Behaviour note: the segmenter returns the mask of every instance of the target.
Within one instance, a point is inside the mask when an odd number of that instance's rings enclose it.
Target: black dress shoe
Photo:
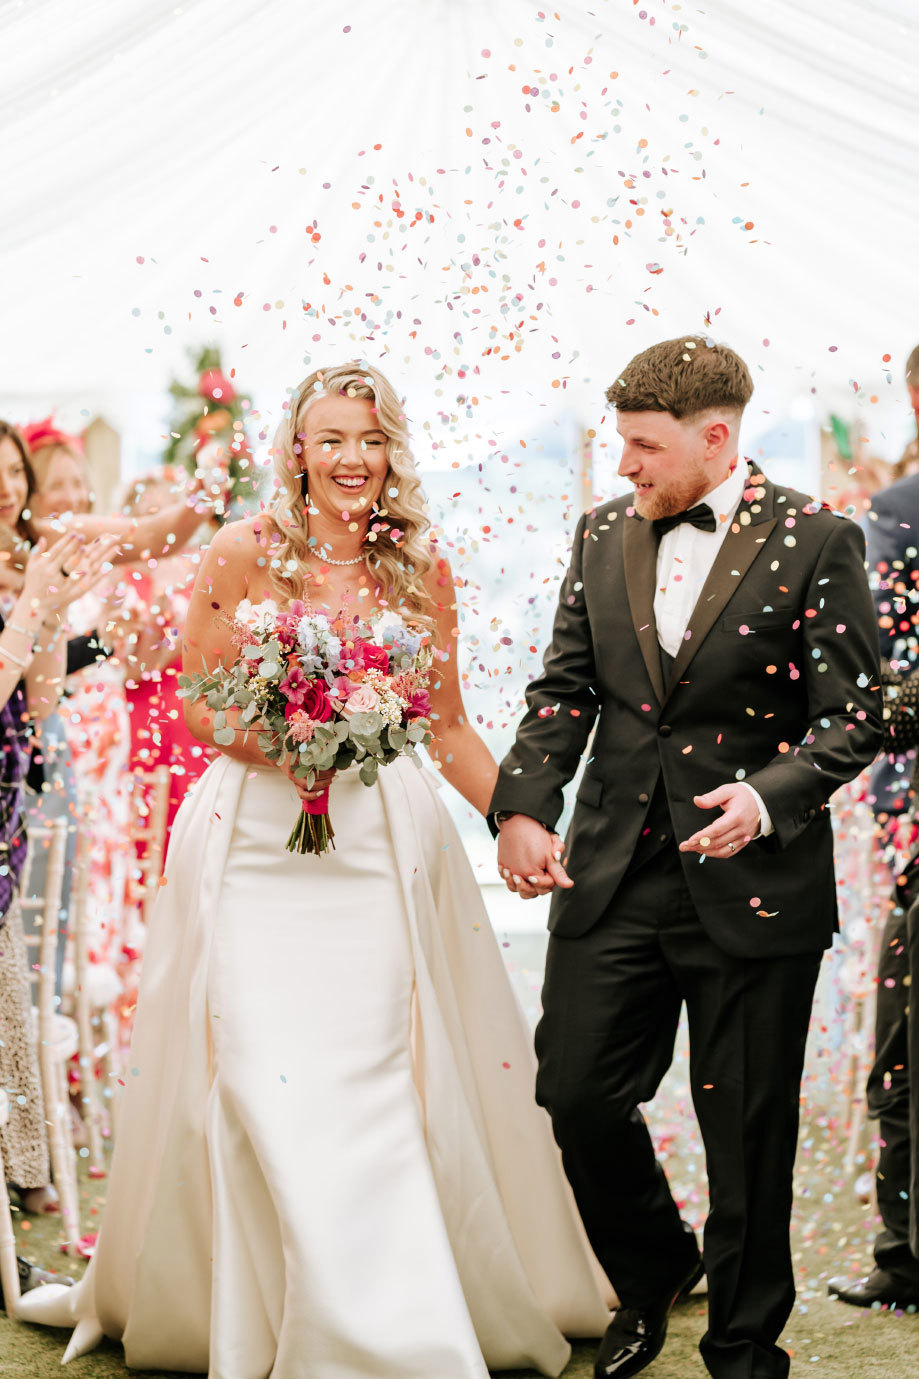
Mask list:
[[[626,1379],[641,1372],[659,1355],[666,1339],[669,1305],[652,1309],[618,1308],[603,1338],[596,1358],[594,1371],[595,1379]]]
[[[876,1267],[867,1277],[854,1280],[839,1277],[830,1280],[828,1284],[829,1294],[850,1305],[867,1308],[877,1305],[895,1308],[919,1307],[919,1281],[908,1283],[899,1282],[892,1275]]]
[[[677,1300],[686,1296],[702,1277],[705,1270],[700,1256],[690,1270],[663,1301],[653,1306],[641,1309],[620,1307],[614,1314],[601,1343],[595,1362],[594,1373],[596,1379],[628,1379],[646,1369],[661,1352],[666,1338],[669,1313]]]

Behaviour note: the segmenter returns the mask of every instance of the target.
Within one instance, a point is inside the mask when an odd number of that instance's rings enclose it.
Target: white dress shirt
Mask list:
[[[712,507],[717,527],[711,532],[700,529],[687,522],[680,523],[661,537],[657,557],[657,582],[654,601],[654,612],[660,645],[672,657],[676,656],[683,642],[690,618],[739,505],[748,479],[747,465],[739,459],[725,480],[698,501]],[[774,830],[765,803],[754,788],[741,781],[755,798],[760,812],[760,832],[764,837]]]

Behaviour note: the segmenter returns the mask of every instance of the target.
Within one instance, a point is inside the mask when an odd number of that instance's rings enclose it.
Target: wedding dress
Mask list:
[[[337,850],[321,857],[292,855],[283,846],[299,805],[294,789],[277,769],[246,766],[221,755],[180,808],[148,941],[130,1065],[100,1239],[85,1277],[73,1290],[51,1285],[22,1298],[22,1318],[77,1328],[64,1360],[93,1347],[103,1334],[122,1339],[129,1367],[182,1370],[230,1379],[485,1379],[487,1369],[532,1368],[557,1376],[569,1359],[567,1336],[598,1336],[608,1321],[609,1288],[585,1242],[545,1114],[533,1101],[534,1062],[529,1032],[513,994],[469,865],[431,772],[397,760],[368,788],[353,769],[336,777],[329,797]]]

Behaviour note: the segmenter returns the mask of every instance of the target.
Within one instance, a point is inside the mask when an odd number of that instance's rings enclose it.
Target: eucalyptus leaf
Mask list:
[[[273,679],[279,676],[281,668],[279,662],[275,660],[263,660],[259,666],[259,674],[266,679]]]
[[[373,758],[367,758],[361,765],[359,774],[363,783],[368,786],[376,783],[378,776],[378,762]]]
[[[394,725],[390,725],[387,735],[390,746],[397,752],[401,751],[405,745],[407,740],[407,733],[405,729],[399,726]]]
[[[233,729],[226,727],[214,729],[213,736],[214,742],[220,746],[231,746],[235,741],[236,735]]]
[[[384,726],[384,720],[381,714],[374,711],[354,713],[350,719],[351,736],[358,740],[378,737]]]

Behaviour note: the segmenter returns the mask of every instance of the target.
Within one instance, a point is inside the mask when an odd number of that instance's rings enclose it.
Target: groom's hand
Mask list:
[[[500,825],[498,849],[498,869],[509,890],[526,899],[549,893],[557,886],[568,889],[574,885],[561,864],[563,845],[561,839],[533,818],[522,814],[513,814]]]
[[[679,845],[681,851],[724,859],[737,855],[760,831],[761,821],[760,812],[756,799],[750,790],[740,783],[724,785],[704,795],[694,797],[693,802],[699,809],[712,809],[721,806],[723,813]]]

